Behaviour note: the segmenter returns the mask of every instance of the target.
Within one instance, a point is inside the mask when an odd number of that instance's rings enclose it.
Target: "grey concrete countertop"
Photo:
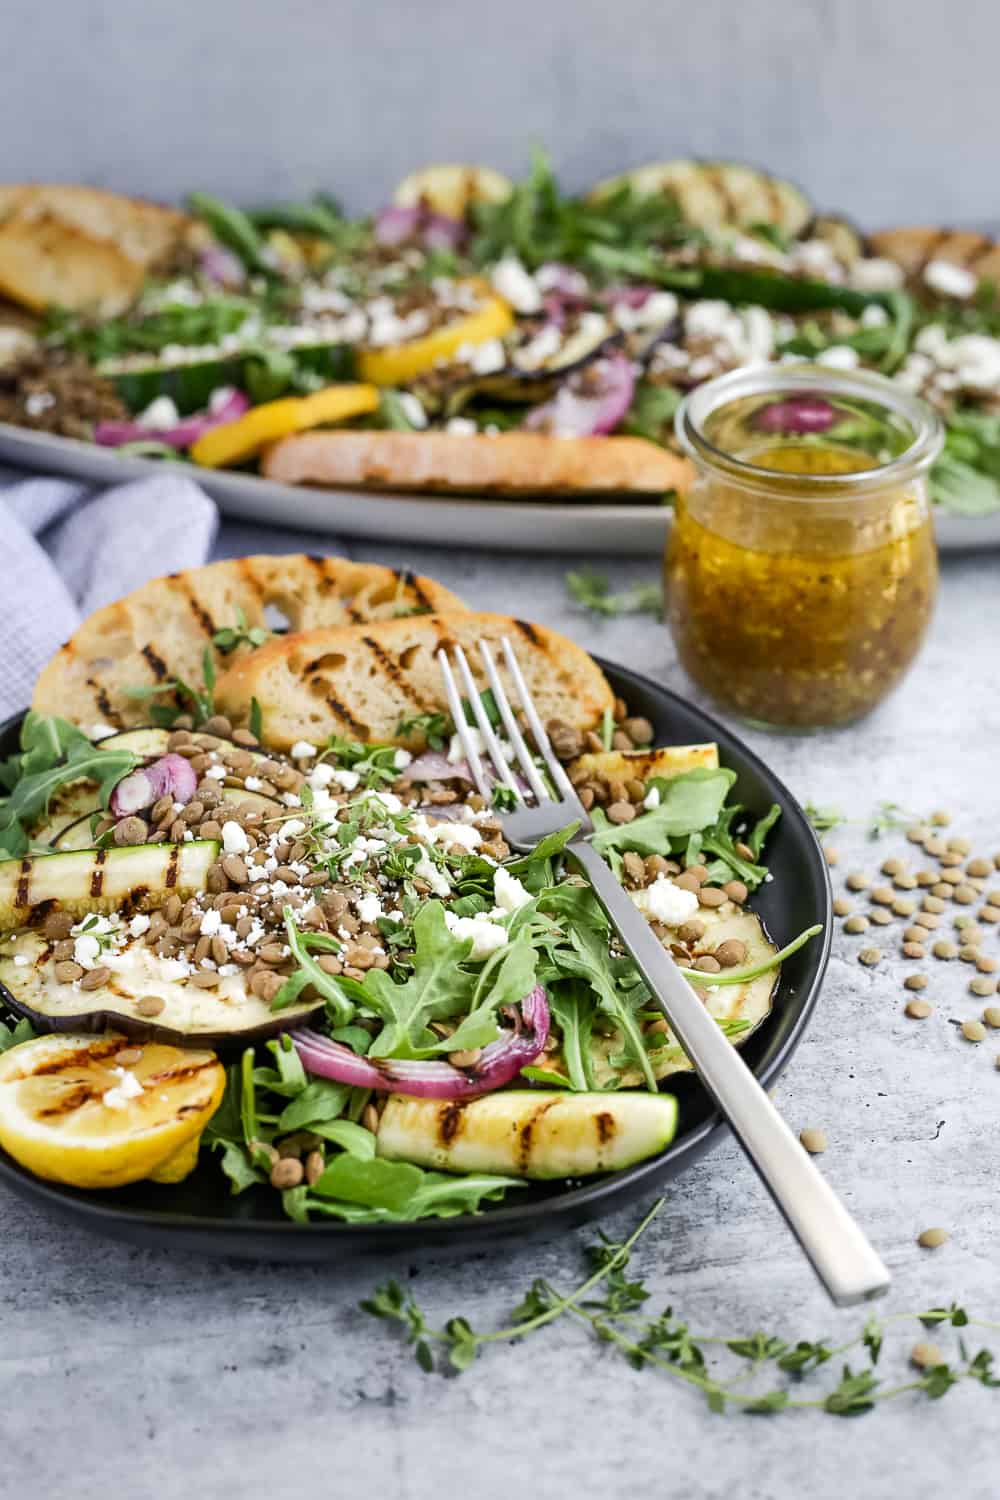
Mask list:
[[[536,1275],[570,1286],[594,1229],[495,1253],[428,1252],[305,1269],[141,1252],[83,1235],[3,1191],[0,1244],[0,1495],[16,1500],[59,1495],[70,1500],[165,1500],[371,1494],[397,1499],[642,1496],[758,1500],[955,1496],[957,1500],[986,1500],[1000,1492],[997,1464],[1000,1394],[969,1384],[935,1404],[911,1395],[849,1423],[812,1412],[765,1420],[710,1414],[699,1395],[655,1370],[636,1371],[574,1324],[555,1325],[520,1346],[494,1345],[458,1380],[423,1375],[393,1331],[358,1312],[358,1300],[390,1273],[414,1287],[435,1323],[463,1311],[480,1327],[500,1326]],[[886,1312],[960,1299],[984,1318],[1000,1319],[997,1138],[1000,1032],[975,1047],[949,1021],[977,1017],[986,1002],[969,995],[970,965],[926,960],[934,1015],[921,1023],[905,1018],[899,921],[859,939],[838,932],[825,989],[812,1028],[776,1089],[792,1127],[821,1126],[830,1136],[822,1167],[881,1248],[895,1278]],[[849,731],[806,738],[746,736],[802,799],[843,807],[853,821],[830,837],[841,853],[836,875],[914,850],[899,833],[869,843],[864,823],[883,798],[923,813],[944,806],[978,850],[1000,851],[1000,557],[947,558],[933,636],[903,689],[869,721]],[[668,1302],[699,1331],[732,1335],[765,1328],[789,1338],[850,1338],[864,1314],[833,1311],[737,1148],[728,1140],[671,1186],[667,1203],[636,1256],[658,1304]],[[563,595],[564,562],[352,544],[348,552],[432,572],[481,608],[512,610],[566,630],[588,646],[687,692],[665,629],[644,616],[604,621],[576,612]],[[223,554],[275,548],[275,534],[230,526],[220,540]],[[890,1384],[907,1377],[908,1328],[885,1359]],[[937,1223],[951,1229],[951,1241],[933,1253],[917,1248],[916,1234]],[[653,566],[621,561],[607,568],[616,586],[651,573]],[[857,950],[875,940],[887,955],[874,971],[858,965]],[[618,1214],[603,1227],[618,1237],[637,1222],[641,1208]],[[984,948],[1000,956],[996,928]]]

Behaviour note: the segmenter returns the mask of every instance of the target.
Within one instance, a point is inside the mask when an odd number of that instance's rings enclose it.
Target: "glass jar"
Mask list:
[[[676,434],[697,470],[691,488],[678,499],[666,560],[667,616],[683,667],[715,699],[757,725],[801,730],[849,723],[870,711],[898,683],[917,653],[931,617],[937,584],[937,558],[925,476],[943,444],[941,422],[927,405],[883,376],[802,365],[741,369],[708,382],[688,395],[677,412]]]

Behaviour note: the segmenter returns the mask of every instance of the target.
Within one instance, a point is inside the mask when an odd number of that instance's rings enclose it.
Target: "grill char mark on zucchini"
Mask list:
[[[92,898],[99,898],[103,891],[104,879],[104,868],[108,853],[103,849],[97,849],[94,858],[95,868],[91,876],[90,885],[90,894]]]

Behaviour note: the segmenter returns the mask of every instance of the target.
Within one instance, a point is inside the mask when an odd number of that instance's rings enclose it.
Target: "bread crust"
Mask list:
[[[542,433],[512,432],[495,435],[438,432],[352,431],[318,431],[280,440],[264,457],[261,470],[266,478],[285,483],[495,495],[526,495],[636,493],[654,495],[685,486],[692,475],[687,461],[644,439],[624,436],[558,437]]]
[[[88,729],[98,722],[119,727],[148,722],[148,702],[128,697],[127,689],[179,678],[197,687],[203,679],[203,653],[209,648],[219,674],[248,647],[226,656],[212,646],[212,636],[220,629],[236,626],[240,610],[248,627],[269,627],[273,610],[282,614],[291,630],[358,624],[391,617],[399,610],[464,609],[462,601],[440,584],[418,575],[340,558],[296,554],[255,556],[221,562],[156,579],[90,616],[43,670],[36,687],[32,706],[39,712],[60,715]]]

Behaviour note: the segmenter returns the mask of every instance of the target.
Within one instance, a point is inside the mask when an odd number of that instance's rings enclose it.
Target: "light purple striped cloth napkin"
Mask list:
[[[215,506],[189,477],[168,473],[98,491],[74,480],[52,477],[26,477],[14,471],[0,471],[0,599],[0,719],[28,705],[40,669],[89,612],[124,595],[151,577],[204,563],[210,555],[219,520]]]

